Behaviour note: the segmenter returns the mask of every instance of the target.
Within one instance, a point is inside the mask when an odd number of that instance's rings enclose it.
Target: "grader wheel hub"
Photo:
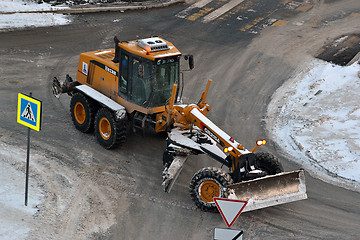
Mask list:
[[[199,189],[200,197],[203,201],[208,203],[214,201],[213,198],[215,197],[219,197],[220,195],[220,187],[217,183],[213,181],[207,180],[202,183]]]
[[[111,125],[108,119],[104,117],[100,119],[99,126],[99,130],[101,135],[103,139],[108,140],[111,136]]]
[[[85,122],[86,118],[86,113],[84,105],[80,102],[78,102],[75,104],[74,111],[74,115],[76,120],[79,124],[83,124]]]

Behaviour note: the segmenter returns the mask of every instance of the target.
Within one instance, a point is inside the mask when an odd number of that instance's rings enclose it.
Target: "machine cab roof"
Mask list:
[[[118,46],[128,52],[133,54],[150,60],[155,61],[156,59],[169,57],[180,56],[181,54],[177,48],[171,43],[165,40],[158,37],[148,38],[144,39],[125,42],[118,42]]]

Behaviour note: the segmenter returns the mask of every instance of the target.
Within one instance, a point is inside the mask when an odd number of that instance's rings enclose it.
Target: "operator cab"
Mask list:
[[[180,64],[179,62],[181,54],[174,45],[159,37],[155,37],[126,42],[120,42],[115,36],[115,57],[113,61],[119,65],[118,95],[128,101],[147,108],[153,108],[167,105],[172,92],[173,85],[179,83],[180,73]]]

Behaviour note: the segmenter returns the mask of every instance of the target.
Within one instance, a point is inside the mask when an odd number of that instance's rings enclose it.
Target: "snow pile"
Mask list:
[[[329,182],[336,182],[341,185],[345,185],[350,188],[360,190],[360,108],[360,78],[360,67],[358,63],[344,67],[321,61],[315,60],[309,70],[288,81],[276,91],[268,108],[268,121],[267,126],[273,138],[283,150],[293,156],[296,162],[301,162],[307,170]]]
[[[44,3],[39,4],[29,0],[1,0],[0,5],[0,12],[8,12],[6,13],[15,12],[28,12],[45,11],[55,9],[60,9],[65,7],[52,7],[50,4]]]
[[[24,205],[25,201],[25,197],[24,193],[25,189],[25,173],[16,169],[12,154],[10,151],[4,149],[2,144],[0,147],[0,239],[12,240],[25,239],[29,232],[37,222],[33,217],[38,211],[37,206],[43,201],[44,197],[41,191],[40,187],[38,187],[34,179],[30,178],[29,183],[28,207]],[[21,157],[24,159],[24,167],[26,160],[26,155],[20,157],[18,153],[16,158]],[[11,164],[6,161],[12,162]]]
[[[49,4],[46,3],[38,4],[31,1],[21,0],[0,0],[0,29],[16,28],[31,27],[40,27],[58,25],[65,25],[70,23],[71,21],[69,17],[61,14],[45,13],[35,13],[38,11],[45,11],[53,9],[66,8],[64,7],[53,7]],[[19,12],[35,12],[33,13],[17,13]]]

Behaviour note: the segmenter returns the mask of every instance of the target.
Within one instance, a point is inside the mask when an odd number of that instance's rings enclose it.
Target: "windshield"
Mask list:
[[[153,89],[151,105],[153,107],[159,106],[163,106],[167,104],[172,92],[173,84],[178,84],[179,80],[179,56],[174,58],[170,58],[157,60],[155,67],[153,85]]]

